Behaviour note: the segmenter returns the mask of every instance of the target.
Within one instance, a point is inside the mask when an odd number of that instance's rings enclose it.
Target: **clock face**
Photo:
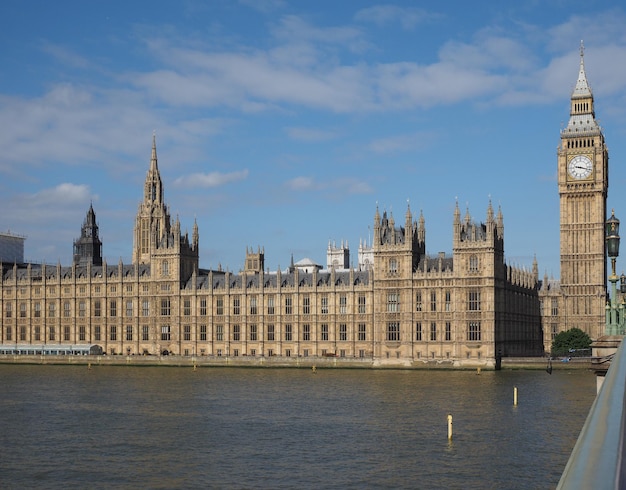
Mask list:
[[[568,171],[571,176],[577,179],[583,179],[588,178],[591,174],[593,166],[592,161],[586,156],[582,155],[578,155],[571,159],[568,165]]]

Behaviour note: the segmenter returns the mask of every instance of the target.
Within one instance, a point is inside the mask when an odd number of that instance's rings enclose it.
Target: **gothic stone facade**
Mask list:
[[[368,360],[380,364],[416,364],[493,365],[498,357],[542,355],[558,332],[577,326],[597,338],[602,329],[606,289],[603,227],[608,187],[608,153],[594,113],[593,97],[587,83],[581,50],[580,74],[572,96],[569,126],[562,130],[557,160],[561,203],[561,281],[539,277],[536,260],[530,271],[507,265],[504,258],[504,222],[502,212],[488,204],[484,223],[475,222],[467,211],[463,218],[457,204],[454,211],[452,254],[426,255],[426,229],[423,214],[415,221],[408,206],[401,226],[397,226],[392,216],[375,209],[374,240],[365,265],[356,269],[335,268],[266,272],[263,251],[247,250],[241,273],[199,268],[199,231],[195,222],[191,238],[182,233],[178,218],[173,223],[164,201],[154,138],[151,159],[135,224],[132,264],[109,265],[102,259],[99,232],[91,205],[75,246],[72,266],[2,263],[0,289],[0,345],[97,344],[108,354],[207,356],[280,356],[287,358],[334,356]]]
[[[509,267],[504,263],[504,228],[501,210],[495,215],[489,202],[485,223],[475,223],[467,212],[463,219],[457,204],[453,219],[453,256],[427,257],[424,218],[414,221],[408,206],[403,226],[396,226],[393,217],[377,210],[374,221],[373,266],[362,269],[314,269],[307,273],[293,267],[286,271],[266,272],[263,252],[247,250],[243,270],[239,273],[201,269],[198,262],[199,234],[195,222],[192,237],[181,234],[179,220],[172,222],[164,198],[153,139],[152,156],[135,224],[133,263],[110,265],[101,259],[99,232],[91,206],[74,249],[75,255],[73,266],[3,264],[0,293],[2,345],[59,343],[101,345],[107,354],[209,356],[272,356],[295,357],[330,356],[360,358],[384,364],[441,363],[492,365],[497,355],[535,355],[543,353],[536,264],[532,273]]]

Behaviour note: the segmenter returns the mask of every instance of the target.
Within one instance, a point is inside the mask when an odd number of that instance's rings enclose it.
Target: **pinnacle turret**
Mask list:
[[[74,265],[102,265],[102,243],[99,237],[99,228],[96,222],[96,216],[91,203],[81,229],[81,236],[74,243],[73,261]]]

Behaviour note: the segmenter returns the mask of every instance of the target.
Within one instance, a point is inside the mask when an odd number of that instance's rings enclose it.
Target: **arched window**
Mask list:
[[[389,272],[392,274],[394,274],[398,272],[398,263],[396,259],[390,259],[389,262]]]
[[[469,259],[469,271],[472,272],[478,272],[479,264],[478,257],[474,255],[471,255]]]

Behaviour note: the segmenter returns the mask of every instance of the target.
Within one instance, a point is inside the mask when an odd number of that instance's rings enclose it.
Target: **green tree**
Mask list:
[[[552,343],[551,352],[551,356],[565,356],[570,354],[570,349],[586,349],[590,348],[592,341],[588,334],[578,328],[573,328],[569,330],[559,333],[554,339]]]

